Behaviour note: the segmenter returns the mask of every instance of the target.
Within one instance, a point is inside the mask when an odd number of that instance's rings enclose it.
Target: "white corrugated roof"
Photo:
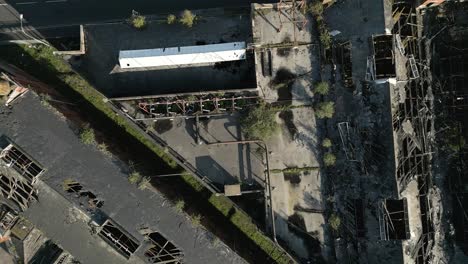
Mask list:
[[[225,61],[232,61],[245,59],[246,47],[245,42],[234,42],[230,43],[226,43],[205,45],[178,47],[160,48],[154,49],[132,50],[126,50],[120,51],[119,57],[119,61],[121,68],[149,67],[166,66],[173,66],[190,64],[211,63]]]

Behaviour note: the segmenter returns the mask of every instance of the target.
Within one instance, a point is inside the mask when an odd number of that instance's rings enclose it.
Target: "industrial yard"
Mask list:
[[[42,44],[0,49],[0,95],[2,99],[0,131],[0,239],[5,239],[7,247],[0,254],[1,259],[48,259],[52,263],[77,260],[83,263],[98,263],[101,258],[113,263],[427,263],[464,263],[468,261],[467,126],[467,80],[468,2],[460,0],[355,0],[283,0],[270,3],[253,3],[249,6],[188,10],[164,14],[144,14],[133,10],[128,19],[80,25],[79,45],[63,43],[54,48]],[[68,238],[67,231],[87,243],[85,247]],[[32,248],[15,255],[13,248]],[[27,234],[17,231],[19,225],[28,230]]]

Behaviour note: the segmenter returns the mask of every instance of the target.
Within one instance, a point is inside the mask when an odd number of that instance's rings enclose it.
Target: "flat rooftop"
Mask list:
[[[94,84],[96,88],[110,98],[118,97],[169,94],[235,89],[256,88],[255,67],[252,53],[248,52],[245,60],[220,62],[212,64],[205,64],[187,65],[176,67],[156,67],[129,69],[122,69],[119,65],[119,52],[125,50],[160,49],[174,47],[195,46],[236,42],[251,43],[251,37],[252,33],[249,8],[238,8],[234,9],[212,9],[199,11],[200,20],[190,29],[178,23],[170,25],[160,21],[165,21],[165,17],[152,17],[145,30],[137,30],[126,24],[86,25],[84,29],[85,33],[87,50],[85,55],[71,60],[76,69]]]
[[[246,46],[245,42],[232,42],[230,43],[224,43],[203,45],[191,46],[174,47],[151,49],[127,50],[123,50],[119,52],[119,62],[122,69],[128,68],[147,67],[159,67],[170,66],[177,67],[183,65],[192,65],[196,68],[196,64],[213,63],[230,61],[245,60]]]
[[[187,216],[176,212],[163,196],[156,192],[138,190],[136,186],[130,185],[127,180],[128,170],[119,160],[106,156],[93,147],[83,144],[67,122],[60,116],[44,106],[37,95],[31,91],[14,103],[12,109],[6,109],[4,105],[0,105],[0,134],[9,138],[43,166],[46,170],[40,177],[38,184],[38,201],[31,204],[24,214],[29,220],[49,237],[83,263],[143,263],[145,247],[144,237],[140,232],[142,228],[150,229],[158,232],[183,251],[184,259],[192,263],[245,263],[242,259],[221,242],[213,244],[213,235],[203,229],[194,227]],[[128,260],[111,247],[90,228],[89,220],[100,223],[109,218],[123,228],[126,234],[136,239],[140,246]],[[72,181],[78,183],[103,201],[98,210],[93,210],[76,195],[67,191],[63,184]]]

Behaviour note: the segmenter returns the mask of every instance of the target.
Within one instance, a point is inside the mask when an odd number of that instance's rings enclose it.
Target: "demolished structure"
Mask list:
[[[334,183],[337,210],[341,216],[340,239],[335,240],[336,259],[349,263],[355,263],[383,261],[387,263],[435,263],[446,260],[445,250],[441,246],[444,240],[436,233],[442,229],[440,186],[436,185],[434,176],[435,126],[433,82],[431,63],[430,32],[423,23],[423,16],[416,1],[384,1],[378,4],[366,0],[366,8],[383,8],[383,14],[378,23],[358,22],[363,24],[361,32],[353,32],[339,21],[332,20],[338,9],[333,5],[326,15],[331,28],[344,33],[336,37],[337,42],[347,43],[348,51],[343,51],[343,45],[339,46],[340,54],[351,54],[352,62],[337,58],[339,74],[343,81],[337,84],[341,94],[337,94],[338,101],[352,92],[353,101],[344,103],[359,109],[350,113],[338,113],[335,125],[340,133],[334,133],[344,157],[333,173],[342,174],[337,179],[343,179],[343,183]],[[341,6],[341,12],[359,12],[353,5]],[[351,74],[354,85],[350,91],[347,79]]]
[[[0,200],[10,209],[0,215],[0,228],[14,232],[14,223],[21,219],[30,223],[30,230],[36,230],[58,245],[51,251],[55,257],[50,260],[41,257],[36,261],[47,263],[68,263],[74,258],[82,263],[184,263],[188,259],[192,263],[222,262],[243,263],[245,261],[220,242],[212,245],[213,235],[204,230],[193,226],[188,218],[167,205],[161,194],[156,191],[149,195],[128,183],[127,174],[113,158],[106,156],[95,148],[83,144],[62,116],[44,103],[36,93],[30,91],[7,108],[1,105],[0,112]],[[4,72],[12,79],[29,77],[15,68],[14,74]],[[14,68],[1,63],[1,70]],[[33,233],[24,231],[24,239]]]

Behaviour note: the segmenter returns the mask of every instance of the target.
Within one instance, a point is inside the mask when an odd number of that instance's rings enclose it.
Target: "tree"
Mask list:
[[[325,95],[328,94],[329,90],[329,86],[328,82],[325,82],[323,81],[316,84],[315,87],[314,91],[319,94],[321,95]]]
[[[319,118],[329,118],[333,117],[335,111],[334,104],[333,102],[322,102],[318,104],[315,110],[316,116]]]
[[[330,153],[325,153],[324,157],[323,158],[324,165],[328,167],[333,166],[335,165],[336,161],[336,156],[334,154]]]
[[[177,19],[175,15],[173,14],[169,14],[167,17],[167,24],[173,24],[175,23]]]
[[[277,130],[278,126],[275,116],[275,112],[270,109],[266,104],[261,104],[257,107],[254,107],[249,109],[247,113],[242,117],[240,121],[242,130],[246,138],[251,139],[261,139],[265,140],[272,136]]]
[[[322,142],[322,146],[325,148],[330,148],[332,145],[332,143],[330,139],[329,138],[325,138]]]
[[[196,17],[190,10],[184,10],[180,19],[179,20],[180,23],[190,28],[192,27],[195,21]]]

